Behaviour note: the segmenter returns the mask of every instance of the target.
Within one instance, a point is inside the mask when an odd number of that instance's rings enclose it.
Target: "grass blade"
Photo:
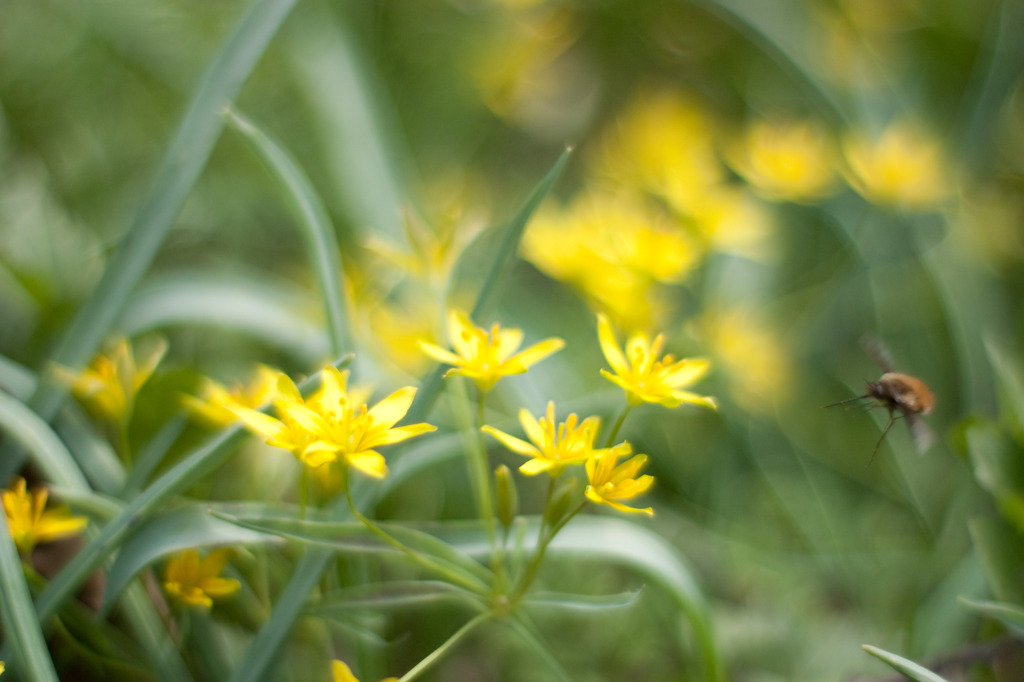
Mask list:
[[[348,317],[343,299],[340,275],[343,270],[336,236],[323,204],[306,175],[287,151],[249,120],[236,111],[230,109],[226,115],[233,126],[256,151],[281,184],[297,217],[306,241],[308,256],[322,295],[332,355],[338,357],[352,349],[352,341],[348,334]]]
[[[35,463],[44,473],[47,479],[55,484],[75,489],[89,489],[89,486],[77,463],[57,435],[43,419],[25,405],[5,393],[0,392],[0,428],[9,435],[31,455]]]
[[[0,524],[0,614],[2,614],[4,629],[8,642],[17,653],[16,664],[22,678],[35,682],[57,682],[58,678],[34,609],[29,589],[25,581],[21,561],[5,518]]]
[[[220,53],[207,71],[194,96],[156,174],[152,187],[135,216],[95,290],[67,329],[52,359],[62,365],[77,369],[88,361],[120,312],[130,294],[149,267],[187,196],[204,168],[224,125],[223,109],[232,102],[271,40],[297,0],[256,0],[237,26]],[[66,393],[66,388],[53,382],[42,382],[29,404],[45,421],[53,417]],[[8,480],[25,459],[22,452],[10,452],[0,460],[0,480]]]
[[[909,660],[879,648],[869,645],[862,645],[863,650],[887,664],[900,673],[917,682],[947,682],[945,679],[936,674]]]

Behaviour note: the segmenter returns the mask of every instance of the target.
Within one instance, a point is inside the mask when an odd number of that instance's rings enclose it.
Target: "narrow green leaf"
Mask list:
[[[352,340],[349,336],[348,316],[342,296],[340,252],[333,227],[320,199],[306,175],[288,152],[278,143],[237,111],[229,110],[226,115],[234,128],[241,133],[272,172],[282,187],[298,219],[306,242],[308,256],[317,280],[323,302],[332,354],[336,357],[352,350]]]
[[[48,481],[71,488],[88,489],[89,485],[74,459],[60,439],[43,419],[24,404],[5,393],[0,392],[0,429],[11,436],[16,442],[29,452],[34,462],[43,472]]]
[[[594,612],[611,610],[629,607],[635,604],[643,590],[638,590],[607,595],[592,595],[537,591],[530,594],[529,598],[524,600],[524,604],[533,608],[544,608],[556,610]]]
[[[988,601],[976,601],[961,597],[959,601],[971,609],[1000,622],[1019,635],[1024,635],[1024,609],[1017,605],[1002,602]]]
[[[281,542],[278,537],[258,532],[221,519],[205,506],[187,506],[159,513],[138,526],[122,545],[115,561],[108,574],[102,612],[109,610],[120,591],[143,569],[159,558],[176,551],[215,545],[267,544]]]
[[[968,525],[972,541],[977,552],[986,576],[991,591],[999,601],[1011,603],[1020,603],[1024,598],[1024,587],[1020,580],[1020,567],[1024,565],[1024,544],[1019,533],[1001,519],[992,517],[973,518]]]
[[[308,608],[310,614],[326,617],[335,617],[350,614],[355,610],[366,609],[376,611],[388,609],[405,609],[446,600],[464,601],[469,593],[446,582],[431,580],[402,580],[360,585],[326,594],[315,600]]]
[[[0,355],[0,388],[13,395],[23,401],[27,400],[36,389],[36,378],[33,372],[25,367],[5,356]]]
[[[998,425],[992,422],[979,422],[969,425],[965,432],[965,441],[976,478],[980,484],[994,496],[1005,517],[1020,530],[1024,530],[1024,458],[1020,447],[1008,437]]]
[[[518,612],[510,619],[505,619],[499,622],[507,625],[529,647],[535,658],[542,662],[555,676],[561,682],[572,682],[572,678],[559,662],[541,635],[526,614]]]
[[[498,282],[505,274],[510,264],[516,256],[523,233],[533,215],[550,191],[561,174],[572,153],[572,148],[566,148],[549,171],[532,191],[523,205],[503,231],[502,239],[495,253],[486,278],[478,294],[477,299],[470,315],[471,319],[476,320],[486,311]]]
[[[127,535],[144,520],[161,510],[172,497],[202,478],[211,474],[231,456],[239,444],[250,435],[242,425],[236,425],[226,430],[195,451],[166,472],[137,497],[130,501],[118,516],[103,528],[50,583],[37,600],[37,611],[42,619],[51,616],[62,603],[71,596],[84,579],[124,542]],[[306,395],[318,387],[321,375],[315,374],[300,384],[300,390]],[[340,367],[351,360],[349,356],[338,363]]]
[[[255,0],[205,74],[157,171],[151,188],[134,217],[94,292],[67,329],[52,359],[62,365],[77,369],[89,360],[155,256],[180,209],[205,165],[224,126],[223,111],[234,99],[269,43],[297,0]],[[66,388],[54,382],[44,382],[38,387],[29,404],[45,420],[52,418],[66,395]],[[0,458],[0,480],[6,480],[21,467],[25,454],[8,449],[7,456]]]
[[[887,664],[900,673],[918,682],[947,682],[945,679],[936,674],[909,660],[879,648],[869,645],[862,645],[863,650]]]
[[[284,516],[273,509],[266,512],[247,515],[236,515],[214,512],[223,519],[236,523],[259,532],[275,534],[309,544],[315,544],[333,547],[337,551],[397,552],[391,545],[384,544],[361,523],[350,521],[326,521],[304,520],[291,516]],[[482,593],[486,593],[493,578],[489,570],[477,562],[430,534],[408,527],[380,523],[379,527],[403,544],[414,551],[432,558],[477,586]],[[433,525],[443,527],[443,523]]]
[[[160,678],[166,682],[190,682],[193,678],[165,624],[157,612],[152,599],[142,584],[137,582],[127,588],[123,599],[125,615],[134,635],[142,644]]]
[[[28,586],[25,581],[22,564],[5,518],[0,524],[0,611],[6,636],[16,654],[14,662],[21,677],[32,682],[57,682],[58,678],[47,648],[43,634],[36,616]]]
[[[990,339],[986,339],[985,346],[988,357],[993,369],[993,373],[1000,390],[1000,405],[1006,413],[1007,418],[1012,421],[1015,433],[1019,436],[1024,435],[1024,373],[1012,353]]]
[[[118,321],[118,328],[130,336],[174,325],[197,325],[204,324],[241,331],[299,359],[311,362],[319,361],[330,353],[323,330],[295,311],[308,309],[314,301],[308,292],[292,289],[277,280],[268,284],[266,273],[228,274],[215,275],[185,270],[162,275],[146,282],[130,299]]]

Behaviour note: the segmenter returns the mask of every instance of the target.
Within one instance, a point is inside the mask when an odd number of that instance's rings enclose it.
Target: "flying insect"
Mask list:
[[[872,454],[872,461],[890,429],[898,418],[905,418],[919,452],[923,452],[929,448],[934,441],[934,434],[920,417],[930,413],[934,409],[936,402],[934,394],[924,381],[916,377],[894,371],[890,355],[881,342],[872,338],[865,338],[862,342],[865,351],[874,358],[884,372],[877,381],[867,382],[865,394],[825,406],[830,407],[859,403],[865,400],[871,400],[888,411],[889,419],[876,444]]]

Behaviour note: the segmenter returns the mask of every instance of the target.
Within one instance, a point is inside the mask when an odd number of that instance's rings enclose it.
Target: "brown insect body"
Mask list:
[[[827,407],[852,403],[870,398],[889,411],[889,420],[877,442],[872,455],[873,459],[885,437],[897,418],[896,413],[906,419],[918,450],[923,453],[932,443],[935,435],[919,417],[928,414],[934,409],[936,402],[934,394],[922,380],[906,374],[892,371],[892,363],[886,350],[877,340],[868,338],[862,341],[866,351],[878,361],[884,372],[877,381],[867,383],[866,394],[826,406]]]

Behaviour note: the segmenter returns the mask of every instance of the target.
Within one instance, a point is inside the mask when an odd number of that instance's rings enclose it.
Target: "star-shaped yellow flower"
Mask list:
[[[87,523],[87,518],[72,516],[66,507],[59,507],[47,510],[48,491],[44,488],[35,489],[31,494],[27,491],[25,479],[16,476],[11,487],[0,494],[12,538],[22,555],[30,554],[35,545],[71,536],[80,532]]]
[[[546,416],[537,419],[525,408],[520,411],[519,418],[525,432],[533,444],[512,436],[490,426],[483,426],[481,430],[493,436],[509,449],[531,458],[519,468],[523,474],[532,475],[545,471],[555,478],[570,464],[582,464],[596,453],[593,446],[600,424],[600,419],[592,416],[580,421],[576,414],[571,414],[563,423],[557,423],[555,417],[555,404],[549,401]]]
[[[198,551],[193,549],[184,551],[171,558],[166,566],[163,586],[166,593],[175,601],[184,606],[207,611],[212,606],[213,600],[231,595],[241,587],[239,581],[231,578],[226,578],[219,576],[230,557],[230,549],[223,547],[214,550],[204,559],[200,560]]]
[[[332,661],[332,674],[333,682],[359,682],[358,678],[355,677],[348,665],[339,660]],[[398,682],[398,677],[389,677],[380,682]]]
[[[239,406],[247,408],[257,408],[278,396],[279,372],[265,365],[258,365],[255,376],[247,385],[236,383],[231,388],[211,379],[205,379],[201,399],[188,395],[184,396],[185,405],[199,420],[213,427],[222,427],[230,425],[238,419],[238,415],[230,410],[230,406]]]
[[[631,448],[627,442],[616,450],[608,451],[588,459],[585,466],[589,484],[585,490],[586,498],[597,504],[606,504],[619,511],[630,513],[641,513],[653,515],[653,508],[636,508],[621,503],[636,497],[647,491],[655,481],[651,475],[644,475],[637,478],[637,474],[647,461],[647,455],[636,455],[625,462],[617,465],[620,456],[631,454]]]
[[[311,441],[302,453],[305,457],[334,461],[340,458],[353,467],[374,478],[383,478],[389,473],[384,457],[374,449],[384,445],[392,445],[437,428],[425,423],[395,426],[409,410],[417,388],[410,386],[399,389],[369,409],[364,402],[355,402],[347,390],[348,374],[340,372],[334,367],[326,367],[322,373],[323,389],[314,401],[288,399],[276,401],[275,405],[288,422],[310,435]]]
[[[664,344],[664,337],[660,333],[651,343],[645,334],[639,333],[630,336],[626,343],[625,353],[619,348],[609,320],[603,313],[598,318],[598,331],[601,348],[614,373],[602,369],[601,374],[625,390],[628,403],[637,405],[643,402],[658,403],[670,408],[675,407],[685,402],[716,408],[714,398],[699,395],[681,389],[697,380],[706,373],[710,363],[702,359],[682,359],[677,361],[670,354],[658,359]]]
[[[167,350],[167,341],[159,337],[151,346],[141,362],[137,363],[130,343],[124,338],[116,342],[109,354],[96,356],[88,367],[78,372],[59,366],[54,367],[54,374],[67,384],[75,396],[92,407],[103,416],[115,422],[122,422],[130,416],[135,396],[152,374]]]
[[[528,368],[564,346],[564,341],[557,338],[546,339],[520,352],[516,353],[523,340],[522,330],[516,329],[502,329],[495,323],[489,331],[475,327],[464,312],[452,310],[448,319],[448,336],[455,353],[421,340],[419,345],[425,353],[436,360],[453,366],[445,376],[460,374],[474,379],[481,391],[488,392],[501,377],[508,375],[525,373]]]

